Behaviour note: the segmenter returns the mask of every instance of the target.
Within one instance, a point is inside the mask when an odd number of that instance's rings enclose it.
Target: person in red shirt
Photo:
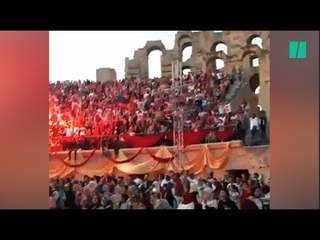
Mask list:
[[[183,195],[181,204],[183,205],[187,205],[191,203],[195,204],[194,205],[194,209],[201,209],[202,207],[203,206],[199,204],[197,198],[198,193],[197,186],[193,184],[190,184],[189,180],[185,185],[185,189],[187,190]]]
[[[184,189],[182,181],[180,177],[180,175],[181,174],[177,173],[175,174],[174,175],[174,187],[175,195],[179,197],[183,197],[182,196],[184,192]]]
[[[243,203],[250,195],[251,189],[249,185],[245,182],[244,181],[241,187],[240,194],[240,209],[244,208],[243,207]]]
[[[262,210],[263,208],[263,203],[261,199],[259,198],[262,196],[262,192],[260,188],[258,187],[254,187],[256,188],[252,188],[248,198],[247,196],[247,198],[243,200],[242,204],[241,209],[250,210]]]
[[[103,135],[105,132],[105,123],[102,121],[101,120],[98,124],[99,132],[100,135]]]

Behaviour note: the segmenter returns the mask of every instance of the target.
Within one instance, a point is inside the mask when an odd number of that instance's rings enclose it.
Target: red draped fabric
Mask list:
[[[107,157],[106,158],[117,164],[129,163],[130,162],[133,160],[142,152],[143,148],[141,148],[134,156],[125,160],[117,161],[119,160],[114,159],[111,157],[105,155],[103,155]]]
[[[164,163],[165,164],[170,162],[175,159],[173,158],[175,157],[163,158],[157,157],[156,155],[152,154],[152,152],[150,150],[146,149],[146,150],[151,157],[156,161],[160,163]]]
[[[212,130],[219,141],[225,141],[231,139],[233,135],[234,128],[231,126],[229,127],[225,127],[224,130],[220,131],[217,129],[211,130],[209,129],[205,130],[201,130],[197,132],[188,131],[183,133],[184,141],[184,145],[186,146],[194,144],[199,144]],[[173,142],[173,133],[172,132],[168,133],[162,133],[155,135],[144,135],[134,136],[127,134],[120,135],[124,142],[128,143],[131,147],[136,148],[145,148],[153,146],[162,139],[166,135],[169,140]],[[76,138],[72,137],[63,137],[61,142],[74,142]],[[98,136],[94,137],[90,136],[92,137],[87,137],[91,140],[98,140],[99,138]],[[109,138],[116,138],[118,135],[113,135]]]
[[[234,128],[232,127],[225,127],[223,131],[220,131],[216,129],[214,130],[213,131],[215,135],[218,140],[223,141],[230,139],[233,135],[233,132]]]
[[[183,135],[183,142],[185,146],[191,145],[194,144],[199,144],[210,132],[210,130],[200,130],[202,131],[194,132],[184,132]]]
[[[89,156],[88,156],[86,160],[79,164],[72,164],[68,162],[67,163],[63,157],[60,156],[62,155],[57,154],[57,152],[54,153],[54,156],[57,156],[57,159],[67,166],[70,167],[76,168],[77,167],[81,167],[83,166],[90,161],[96,151],[96,150],[97,149],[93,150]],[[53,154],[49,153],[49,156]]]
[[[158,142],[163,138],[165,134],[163,133],[155,135],[132,136],[128,134],[125,134],[121,136],[125,142],[135,148],[143,148],[150,147],[154,145]]]
[[[186,132],[183,133],[183,141],[185,146],[191,145],[194,144],[199,144],[210,132],[210,130],[200,130],[202,131],[194,132],[190,131]],[[168,139],[171,141],[173,141],[173,133],[171,132],[167,134]]]

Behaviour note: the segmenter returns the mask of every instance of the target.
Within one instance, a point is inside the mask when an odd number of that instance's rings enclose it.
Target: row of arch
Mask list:
[[[151,51],[148,55],[148,67],[149,77],[153,78],[154,77],[161,77],[161,59],[162,51],[156,49]],[[186,62],[191,58],[192,52],[192,43],[188,41],[182,44],[181,48],[182,62]],[[226,56],[228,53],[228,48],[226,44],[222,42],[215,42],[211,48],[211,52],[218,52],[222,51]],[[256,45],[262,49],[263,47],[262,42],[262,38],[257,35],[253,35],[248,38],[247,43],[249,45]],[[225,65],[224,61],[218,57],[212,64],[212,67],[217,70],[223,69]],[[251,67],[259,67],[259,58],[255,56],[250,57],[250,63]],[[190,72],[190,68],[184,69],[184,73]],[[183,38],[187,38],[189,36],[181,36],[179,40],[180,42]],[[220,31],[214,31],[217,32],[222,32]]]

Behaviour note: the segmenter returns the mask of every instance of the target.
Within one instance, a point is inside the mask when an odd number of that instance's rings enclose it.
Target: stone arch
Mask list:
[[[188,65],[184,65],[186,66],[182,66],[182,70],[183,74],[186,74],[187,72],[191,72],[191,67]]]
[[[249,80],[249,85],[252,92],[255,93],[256,90],[259,86],[260,88],[260,82],[259,75],[260,74],[256,73],[252,75]]]
[[[163,54],[164,53],[160,50],[156,48],[149,52],[148,57],[148,76],[149,78],[160,77],[162,76],[162,68],[161,57]]]
[[[163,55],[165,53],[166,49],[164,45],[161,40],[160,42],[159,40],[157,41],[147,41],[147,42],[144,48],[146,49],[147,57],[152,51],[159,50],[162,52]]]
[[[221,60],[223,61],[225,60],[216,56],[213,57],[209,58],[206,62],[207,71],[211,70],[213,71],[217,70],[217,60]],[[223,69],[225,67],[225,63],[224,61],[224,66],[221,68],[218,69]]]
[[[256,59],[258,58],[259,60],[261,56],[261,51],[259,51],[260,48],[256,46],[252,46],[254,47],[244,47],[243,50],[244,50],[242,56],[241,60],[242,64],[242,68],[246,71],[248,71],[251,69],[259,69],[259,64],[257,65],[254,65],[254,61],[258,61],[258,64],[259,62],[260,61]]]
[[[161,40],[156,40],[154,41],[147,41],[147,42],[142,50],[143,52],[142,56],[140,59],[140,75],[144,77],[150,77],[149,68],[150,70],[149,61],[150,60],[149,57],[150,53],[157,50],[161,52],[160,59],[159,68],[160,66],[160,72],[162,72],[162,66],[161,59],[161,55],[163,55],[166,53],[166,49],[164,45]]]
[[[191,52],[190,57],[186,58],[188,59],[184,59],[185,60],[184,62],[191,58],[192,52],[193,48],[192,50],[193,45],[192,42],[191,35],[185,33],[180,36],[179,37],[177,41],[178,48],[179,54],[181,58],[182,62],[184,57],[183,52],[185,49],[191,47]]]
[[[178,39],[177,38],[177,43],[180,49],[181,49],[182,45],[186,42],[191,42],[192,44],[191,35],[186,33],[185,33],[181,35],[180,35]]]
[[[262,44],[263,40],[261,36],[257,34],[253,34],[252,36],[251,34],[247,40],[247,45],[256,45],[260,48],[262,48]],[[255,41],[255,39],[257,40],[259,41]]]
[[[242,55],[242,61],[246,56],[253,57],[251,56],[258,57],[259,57],[260,54],[256,51],[249,48],[250,49],[245,49],[245,50]]]
[[[214,43],[213,43],[211,47],[210,51],[213,52],[223,51],[226,56],[228,53],[228,47],[223,41],[219,41]],[[217,49],[218,47],[218,51]]]

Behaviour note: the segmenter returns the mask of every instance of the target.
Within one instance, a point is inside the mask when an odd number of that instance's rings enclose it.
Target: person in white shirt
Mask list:
[[[225,126],[224,119],[223,118],[219,118],[218,120],[218,124],[217,125],[218,131],[224,131],[224,124]]]
[[[92,194],[96,189],[98,185],[97,181],[92,179],[88,184],[87,186],[90,190]]]
[[[252,140],[253,144],[255,142],[255,138],[259,129],[259,117],[258,119],[254,113],[253,113],[251,118],[249,120],[250,124],[250,128]]]
[[[204,209],[217,209],[218,201],[215,199],[213,199],[213,194],[212,196],[213,189],[209,187],[208,187],[204,189],[204,193],[202,203],[201,201],[202,209],[206,210]]]
[[[238,192],[240,192],[241,184],[241,178],[240,177],[236,177],[234,185],[236,188],[237,186]]]
[[[218,72],[216,75],[219,80],[222,79],[223,75],[221,72]]]
[[[229,103],[225,105],[224,108],[225,112],[227,113],[231,113],[231,103]]]
[[[193,185],[198,186],[198,181],[195,177],[193,173],[190,173],[188,178],[187,176],[187,178],[190,183],[191,184],[195,184]]]
[[[238,191],[238,188],[233,184],[231,184],[229,188],[228,188],[230,200],[231,200],[236,203],[237,207],[240,208],[240,195]]]
[[[160,186],[163,187],[169,183],[169,182],[165,177],[161,182]]]
[[[223,104],[219,104],[219,114],[222,115],[225,113],[225,105]]]
[[[71,137],[74,133],[73,129],[69,127],[67,128],[66,129],[66,137]]]

